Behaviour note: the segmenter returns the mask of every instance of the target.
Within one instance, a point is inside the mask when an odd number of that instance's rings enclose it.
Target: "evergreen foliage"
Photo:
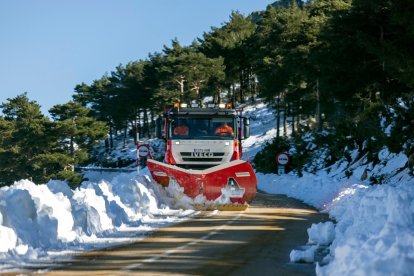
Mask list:
[[[58,141],[60,147],[66,155],[70,156],[75,164],[84,164],[88,159],[88,152],[90,152],[95,144],[106,136],[108,130],[105,123],[96,120],[88,116],[91,111],[77,103],[73,102],[68,102],[68,103],[52,107],[49,112],[55,121],[55,127],[58,137],[64,138]]]
[[[0,143],[0,185],[8,185],[19,179],[31,179],[38,183],[43,183],[52,178],[57,179],[66,179],[73,185],[80,184],[81,176],[74,172],[74,166],[89,161],[88,153],[98,140],[103,138],[107,131],[104,123],[96,121],[87,115],[90,111],[76,103],[70,102],[66,104],[54,106],[50,111],[55,121],[51,121],[40,112],[40,105],[28,99],[26,94],[22,94],[1,105],[4,116],[0,117],[0,128],[2,132]]]
[[[1,139],[0,150],[0,184],[11,184],[14,180],[31,178],[37,181],[45,181],[51,173],[50,167],[62,169],[61,164],[68,160],[62,160],[62,156],[55,156],[49,159],[46,157],[52,157],[53,153],[57,148],[56,135],[52,122],[40,112],[40,106],[35,102],[28,99],[25,93],[12,99],[8,99],[8,103],[3,103],[0,107],[3,111],[4,117],[1,118],[0,123],[1,127],[5,134]]]
[[[198,39],[199,44],[197,48],[208,56],[214,58],[222,58],[224,63],[224,76],[222,86],[229,91],[230,97],[234,103],[237,101],[243,103],[246,97],[255,95],[256,91],[254,75],[253,76],[251,60],[249,58],[249,49],[248,47],[249,39],[253,34],[255,30],[255,26],[251,18],[244,16],[237,12],[233,12],[230,16],[229,22],[225,23],[221,28],[213,27],[209,33],[204,33],[203,39]],[[219,102],[220,98],[215,100]]]
[[[299,109],[299,116],[311,116],[316,118],[318,132],[330,130],[330,135],[325,137],[332,159],[340,158],[345,147],[358,149],[361,154],[367,154],[368,160],[375,162],[379,152],[386,143],[395,151],[405,150],[408,156],[413,157],[412,136],[410,117],[412,98],[413,47],[406,47],[414,42],[412,29],[413,23],[407,21],[408,11],[412,4],[406,1],[332,0],[309,1],[303,6],[293,4],[269,6],[263,14],[255,34],[256,72],[258,76],[262,94],[271,101],[276,95],[284,104],[282,113],[296,116],[287,106],[308,103],[311,108]],[[393,124],[392,131],[388,136],[385,129]],[[300,155],[301,160],[306,160],[306,155]],[[411,75],[410,81],[406,78],[407,74]],[[323,142],[318,140],[319,145],[324,146]],[[402,54],[407,61],[402,61]],[[301,125],[298,130],[304,129]]]

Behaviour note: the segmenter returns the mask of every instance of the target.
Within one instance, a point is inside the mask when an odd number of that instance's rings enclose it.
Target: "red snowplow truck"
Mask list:
[[[190,106],[183,104],[176,103],[173,108],[165,111],[163,116],[164,134],[161,134],[162,120],[157,122],[157,136],[166,138],[165,157],[163,163],[149,158],[147,165],[154,180],[163,186],[167,186],[173,181],[183,188],[185,194],[191,198],[195,198],[200,195],[204,196],[213,206],[205,206],[210,209],[235,210],[245,209],[254,198],[257,190],[257,181],[255,173],[251,165],[242,159],[242,139],[249,137],[249,119],[242,116],[242,110],[232,109],[230,105],[209,106],[202,108],[194,105]],[[224,199],[228,203],[222,203]]]

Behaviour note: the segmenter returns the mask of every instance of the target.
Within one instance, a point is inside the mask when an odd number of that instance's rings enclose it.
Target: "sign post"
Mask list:
[[[285,169],[288,164],[289,164],[290,160],[290,156],[285,152],[281,152],[283,153],[278,153],[276,156],[276,162],[278,166],[278,171],[276,172],[280,175],[285,173]]]

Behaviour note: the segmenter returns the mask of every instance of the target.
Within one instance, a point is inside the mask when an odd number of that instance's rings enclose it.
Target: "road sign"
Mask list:
[[[149,146],[145,144],[142,144],[138,146],[138,155],[140,158],[144,158],[148,156],[150,151]]]
[[[280,153],[279,152],[276,156],[276,161],[278,165],[287,166],[289,164],[290,158],[288,154],[284,152]]]
[[[278,175],[286,174],[285,173],[285,166],[279,165],[278,165],[278,173],[277,171]]]

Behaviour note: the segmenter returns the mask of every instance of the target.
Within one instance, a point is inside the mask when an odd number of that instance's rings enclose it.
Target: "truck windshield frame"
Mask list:
[[[191,117],[185,116],[175,116],[169,120],[168,124],[168,128],[169,136],[172,140],[233,140],[237,139],[237,122],[235,116],[219,116],[192,116]],[[232,132],[224,133],[219,134],[216,129],[223,126],[223,123],[226,123],[232,130]]]

